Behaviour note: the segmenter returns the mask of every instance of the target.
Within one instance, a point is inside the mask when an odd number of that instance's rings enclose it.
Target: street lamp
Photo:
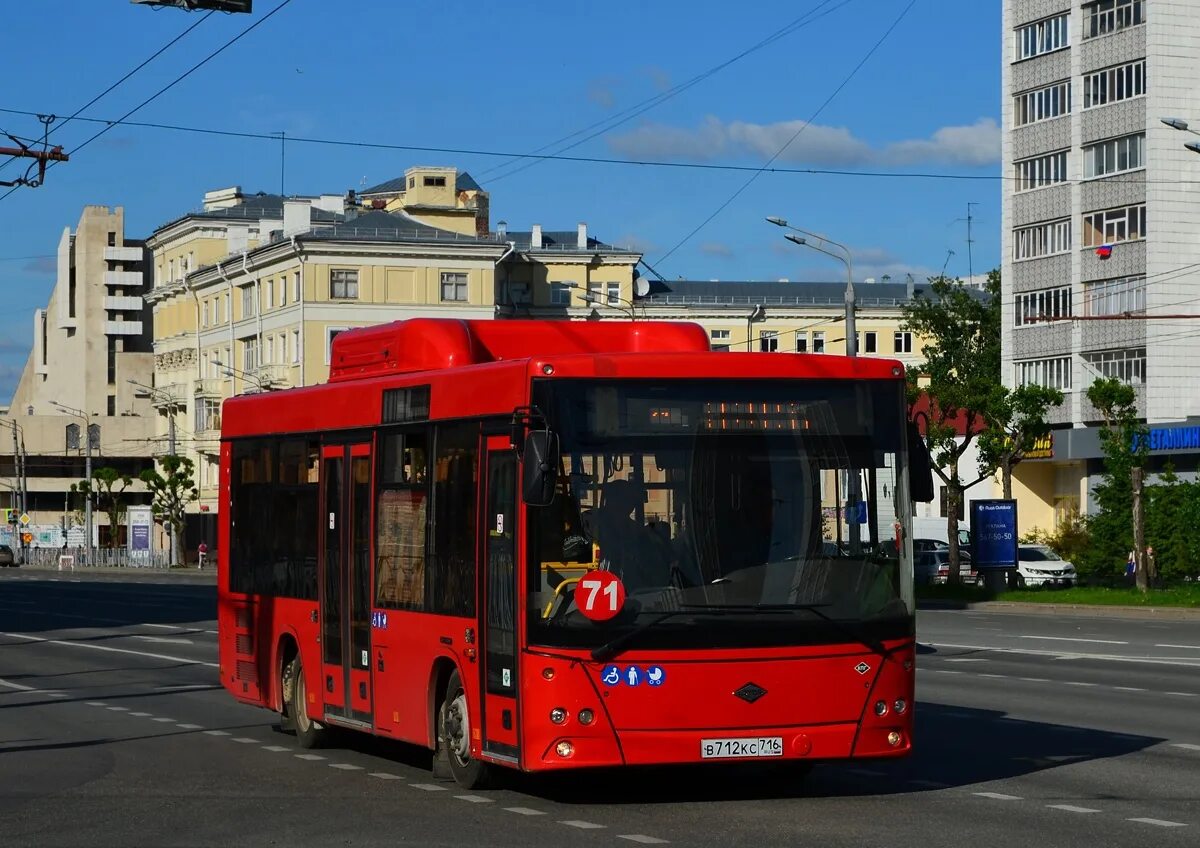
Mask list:
[[[847,355],[853,357],[857,355],[857,339],[855,317],[855,305],[856,301],[853,281],[852,256],[848,247],[825,237],[790,225],[787,220],[776,216],[769,216],[765,219],[771,224],[795,231],[784,235],[786,239],[800,246],[806,246],[839,260],[845,264],[847,272],[847,287],[845,293],[845,316],[847,332]],[[839,252],[830,251],[825,245],[837,248]],[[813,238],[818,243],[812,243]]]
[[[578,282],[568,281],[565,285],[570,289],[582,291],[581,298],[584,302],[592,305],[613,306],[627,313],[631,321],[636,321],[635,304],[619,295],[602,294],[588,290]],[[613,303],[614,297],[617,303]]]
[[[1178,131],[1187,132],[1194,135],[1200,136],[1200,132],[1189,128],[1189,124],[1185,119],[1170,117],[1168,118],[1160,118],[1160,122],[1169,127]],[[1200,142],[1186,142],[1183,146],[1191,152],[1200,153]]]
[[[92,480],[92,453],[90,423],[90,417],[82,410],[62,404],[56,401],[50,401],[51,405],[64,412],[83,421],[84,427],[85,461],[85,478],[88,482],[88,492],[85,498],[85,556],[84,563],[86,567],[92,565],[93,553],[92,545],[93,535],[92,492],[91,486]]]

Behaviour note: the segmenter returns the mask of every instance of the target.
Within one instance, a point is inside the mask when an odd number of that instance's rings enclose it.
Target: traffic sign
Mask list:
[[[17,510],[9,508],[4,510],[4,523],[11,524],[18,524],[18,515]]]
[[[19,521],[22,526],[27,527],[31,522],[30,516],[26,513],[22,513],[20,516]]]
[[[34,537],[32,533],[24,533],[22,536],[22,540],[26,545],[32,542]]]

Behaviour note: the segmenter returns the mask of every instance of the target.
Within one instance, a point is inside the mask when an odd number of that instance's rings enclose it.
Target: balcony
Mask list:
[[[272,364],[264,364],[248,372],[246,382],[248,391],[267,391],[284,388],[291,386],[291,366]]]
[[[104,309],[114,311],[141,311],[144,307],[144,300],[139,296],[105,296],[103,303]]]
[[[160,411],[187,406],[184,402],[184,384],[172,383],[157,387],[153,392],[148,394],[153,406]]]
[[[135,263],[142,262],[144,257],[144,252],[142,247],[106,247],[104,253],[105,260],[111,262],[131,262]]]
[[[224,397],[223,386],[227,382],[226,378],[204,378],[195,381],[194,386],[194,393],[196,397],[218,399]]]
[[[141,335],[143,331],[143,322],[139,321],[106,321],[104,331],[106,335],[121,336],[134,336]]]
[[[104,286],[116,286],[137,288],[141,288],[144,281],[144,277],[142,272],[134,271],[104,271]]]

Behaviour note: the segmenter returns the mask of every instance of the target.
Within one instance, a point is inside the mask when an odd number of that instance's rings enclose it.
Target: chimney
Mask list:
[[[588,239],[587,224],[584,222],[579,222],[577,229],[577,247],[581,250],[586,250],[588,247]]]
[[[907,275],[906,282],[906,295],[908,300],[911,301],[915,296],[915,283],[913,275],[911,273]]]
[[[530,248],[534,250],[542,249],[543,245],[542,228],[540,224],[532,225]]]
[[[227,230],[227,252],[230,256],[244,252],[248,249],[249,227],[247,224],[231,224]]]
[[[498,241],[507,241],[507,222],[503,220],[497,222],[496,235]]]
[[[285,238],[292,235],[307,232],[311,229],[311,213],[312,207],[309,201],[303,200],[285,200],[283,206],[283,234]]]

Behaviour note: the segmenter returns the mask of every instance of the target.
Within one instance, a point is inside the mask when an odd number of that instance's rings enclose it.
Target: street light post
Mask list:
[[[85,499],[85,532],[86,536],[84,566],[91,566],[93,557],[93,524],[92,501],[92,455],[90,421],[89,416],[82,410],[66,406],[56,401],[50,401],[53,406],[73,416],[81,419],[84,424],[85,462],[85,478],[88,483],[88,490]]]
[[[16,487],[10,487],[11,496],[10,503],[15,510],[19,510],[18,515],[25,513],[27,508],[27,491],[23,483],[24,476],[22,471],[21,454],[18,436],[19,426],[15,421],[7,420],[6,423],[12,428],[13,444],[13,468]],[[13,531],[19,554],[20,561],[23,563],[26,557],[25,550],[24,536],[19,526]]]

